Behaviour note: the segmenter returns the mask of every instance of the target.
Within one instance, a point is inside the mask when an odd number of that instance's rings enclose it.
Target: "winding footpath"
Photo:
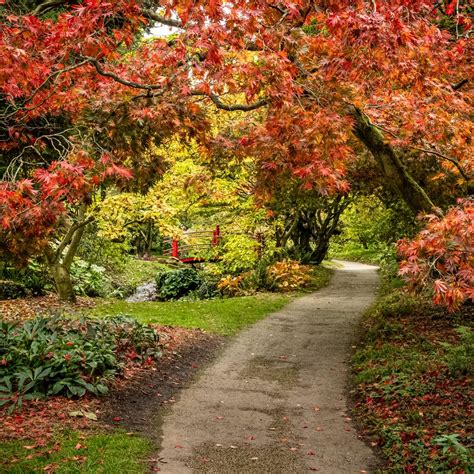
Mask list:
[[[375,267],[343,261],[341,269],[336,270],[330,285],[316,293],[300,298],[246,330],[230,343],[216,361],[204,371],[198,381],[185,390],[164,420],[162,445],[157,466],[162,473],[181,474],[194,472],[217,473],[306,473],[318,471],[322,473],[350,473],[371,472],[378,462],[371,450],[358,437],[347,411],[348,359],[352,353],[358,321],[362,312],[372,302],[378,281]]]

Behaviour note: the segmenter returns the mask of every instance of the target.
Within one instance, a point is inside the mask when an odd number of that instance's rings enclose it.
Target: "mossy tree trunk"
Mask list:
[[[367,148],[371,153],[379,166],[386,180],[387,187],[398,194],[415,214],[422,212],[428,213],[433,211],[435,206],[425,191],[410,174],[408,170],[403,163],[399,153],[386,141],[382,131],[372,124],[368,116],[355,106],[351,106],[349,112],[354,119],[354,132],[356,136]]]
[[[77,222],[71,226],[58,247],[54,249],[50,246],[46,246],[45,253],[46,260],[51,275],[54,281],[58,296],[61,301],[76,302],[76,297],[71,278],[71,267],[74,258],[77,253],[80,243],[86,227],[93,219],[84,219],[85,211],[85,205],[79,209]]]

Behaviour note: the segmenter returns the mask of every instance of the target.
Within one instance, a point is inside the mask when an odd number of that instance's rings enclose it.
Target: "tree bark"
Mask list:
[[[71,278],[70,271],[71,270],[61,263],[49,264],[49,269],[54,280],[56,289],[58,296],[61,301],[74,302],[76,301],[76,297],[72,283]]]
[[[70,271],[73,260],[77,252],[78,248],[86,227],[93,219],[84,219],[86,207],[82,205],[78,212],[79,222],[71,226],[56,250],[48,246],[45,251],[46,260],[52,277],[54,281],[58,297],[61,301],[76,302],[76,297],[72,283]]]
[[[435,206],[425,191],[413,178],[402,162],[398,153],[385,139],[383,133],[375,126],[370,121],[369,117],[356,107],[351,105],[349,112],[354,119],[354,132],[357,138],[361,140],[373,156],[381,169],[386,179],[387,186],[400,195],[415,215],[421,212],[429,213],[433,211]]]

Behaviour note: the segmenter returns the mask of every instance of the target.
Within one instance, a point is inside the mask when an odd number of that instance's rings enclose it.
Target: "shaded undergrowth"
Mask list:
[[[474,370],[474,332],[472,328],[474,310],[473,306],[464,306],[461,311],[451,314],[432,306],[430,302],[407,295],[400,289],[389,288],[385,285],[382,295],[374,306],[365,315],[363,323],[364,334],[362,344],[353,359],[356,405],[359,420],[367,434],[371,437],[373,446],[379,446],[387,462],[387,472],[449,472],[456,473],[471,472],[474,460],[472,430],[468,425],[471,418],[473,389],[470,380]]]

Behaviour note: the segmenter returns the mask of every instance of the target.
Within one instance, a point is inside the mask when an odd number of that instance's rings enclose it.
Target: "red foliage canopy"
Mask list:
[[[472,8],[468,2],[440,2],[433,0],[319,0],[279,0],[272,2],[257,0],[142,0],[33,2],[2,0],[0,4],[0,49],[0,148],[6,157],[5,182],[1,185],[0,208],[2,225],[11,238],[7,246],[10,251],[25,251],[20,240],[47,238],[65,210],[65,204],[83,200],[97,182],[96,165],[84,165],[74,160],[79,147],[96,164],[106,149],[115,165],[133,162],[133,149],[114,147],[111,139],[121,135],[125,126],[147,127],[161,137],[178,133],[195,135],[208,147],[222,147],[259,157],[262,183],[270,187],[276,173],[284,171],[299,177],[306,187],[317,186],[322,193],[347,190],[346,170],[363,146],[352,133],[354,107],[365,112],[369,123],[384,133],[386,142],[399,149],[416,151],[421,162],[428,156],[440,159],[442,174],[455,176],[454,194],[465,195],[466,181],[472,180],[472,97]],[[205,116],[205,103],[227,111],[261,109],[261,121],[251,117],[243,120],[235,141],[225,137],[212,137]],[[177,28],[173,36],[140,38],[144,30],[158,24]],[[31,162],[43,171],[31,171]]]

